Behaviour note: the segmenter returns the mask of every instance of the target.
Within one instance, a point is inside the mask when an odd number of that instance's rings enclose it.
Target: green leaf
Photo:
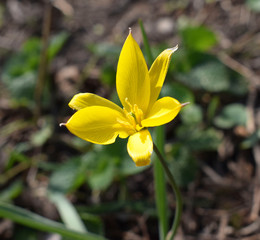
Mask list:
[[[60,51],[67,40],[69,36],[69,34],[65,31],[53,36],[50,40],[50,41],[47,53],[48,53],[48,59],[51,60],[56,56],[59,51]]]
[[[120,53],[120,47],[117,45],[112,45],[114,44],[104,42],[104,43],[93,44],[89,44],[87,47],[89,50],[97,56],[100,57],[107,57],[111,58],[112,57],[117,58],[117,57]]]
[[[199,26],[193,27],[190,26],[183,29],[181,29],[181,34],[184,45],[188,48],[197,51],[206,51],[213,47],[217,42],[216,34],[207,28],[203,26]]]
[[[41,45],[41,38],[31,38],[26,41],[19,52],[10,57],[4,66],[3,71],[1,77],[3,82],[11,94],[12,98],[20,105],[28,105],[30,106],[34,104],[34,93],[38,72],[39,63],[40,59]],[[48,49],[48,54],[49,60],[53,59],[58,52],[64,44],[69,34],[63,32],[59,34],[54,36],[50,39],[50,43]],[[46,97],[49,92],[45,90]]]
[[[229,105],[224,107],[221,113],[215,118],[214,122],[218,127],[226,129],[231,128],[235,126],[240,125],[245,126],[247,121],[246,109],[244,105],[240,104],[231,104]]]
[[[101,77],[101,81],[105,84],[112,86],[114,86],[115,85],[116,73],[114,66],[110,65],[105,65],[102,69]]]
[[[169,82],[163,85],[165,86],[162,87],[161,94],[162,97],[168,96],[172,97],[176,99],[180,102],[182,103],[189,102],[191,103],[194,102],[194,96],[191,90],[179,83],[173,82],[174,83],[169,83]]]
[[[184,124],[190,125],[193,124],[198,124],[202,122],[203,116],[202,108],[198,105],[194,104],[189,104],[189,105],[182,109],[181,114],[181,118]]]
[[[149,166],[140,167],[136,167],[135,163],[132,160],[127,154],[121,161],[118,167],[118,174],[122,177],[124,177],[136,174],[141,172],[148,168]]]
[[[84,213],[80,213],[80,216],[85,223],[87,227],[89,230],[90,231],[94,233],[103,235],[104,233],[104,225],[101,217],[97,216],[97,215],[85,212]]]
[[[7,188],[2,191],[1,192],[0,197],[0,201],[6,201],[6,202],[16,198],[18,196],[19,196],[23,189],[23,186],[22,181],[18,180],[13,183]]]
[[[72,158],[66,162],[61,165],[56,171],[54,171],[50,178],[49,189],[55,191],[59,191],[65,193],[66,193],[73,190],[79,186],[84,182],[86,175],[86,171],[85,173],[86,168],[80,158]]]
[[[186,148],[179,144],[174,144],[171,153],[171,155],[168,154],[169,161],[169,167],[173,174],[176,181],[178,185],[183,187],[187,187],[189,183],[191,183],[195,178],[198,172],[198,165],[197,160],[191,155],[190,150]]]
[[[250,10],[257,12],[260,12],[260,1],[258,0],[247,0],[246,3],[246,4]]]
[[[220,97],[216,96],[212,98],[208,106],[207,111],[207,118],[209,122],[212,122],[216,112],[217,108],[219,104],[219,98]]]
[[[50,232],[54,232],[66,237],[70,238],[74,240],[105,240],[105,238],[104,237],[89,233],[79,233],[79,232],[67,229],[64,225],[59,223],[40,216],[27,210],[23,209],[19,207],[1,202],[0,203],[0,217],[6,218],[25,226],[26,226],[42,231]]]
[[[179,139],[181,143],[191,150],[194,151],[212,150],[216,150],[221,142],[222,138],[222,137],[221,133],[213,128],[203,129],[200,127],[189,126],[183,125],[178,128],[176,134]]]
[[[38,147],[43,145],[51,136],[53,132],[53,123],[46,117],[45,121],[42,127],[39,131],[34,132],[31,136],[31,142],[34,146]]]
[[[24,154],[18,151],[14,150],[10,153],[9,157],[7,165],[6,164],[5,170],[7,170],[11,169],[14,165],[15,163],[20,162],[24,162],[29,163],[31,161],[29,157]]]
[[[180,81],[191,87],[195,89],[202,89],[206,91],[215,92],[225,91],[229,89],[229,73],[227,69],[223,64],[218,61],[208,61],[193,68],[190,72],[184,74],[178,74],[177,77]]]
[[[256,143],[257,145],[260,139],[260,128],[258,129],[251,135],[246,139],[243,141],[241,145],[243,149],[248,149],[256,145]]]
[[[109,187],[112,182],[114,178],[114,164],[111,164],[110,161],[114,162],[112,161],[114,160],[108,157],[109,156],[103,155],[105,156],[100,156],[97,161],[99,161],[99,163],[98,168],[93,171],[91,175],[88,176],[87,180],[91,188],[95,190],[104,190]]]
[[[51,190],[49,190],[48,194],[50,199],[55,205],[60,215],[62,220],[67,228],[73,230],[83,233],[87,233],[87,230],[76,210],[72,204],[68,200],[65,195],[60,192]]]

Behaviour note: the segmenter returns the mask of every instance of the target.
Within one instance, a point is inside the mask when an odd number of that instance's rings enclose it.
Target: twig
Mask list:
[[[245,236],[250,235],[254,233],[259,230],[260,226],[260,218],[258,218],[258,219],[249,225],[245,227],[242,228],[239,232],[240,235]]]
[[[38,119],[40,115],[42,106],[41,104],[41,100],[44,88],[45,81],[47,68],[48,61],[47,57],[48,42],[50,33],[51,21],[52,6],[50,2],[46,1],[44,10],[44,14],[42,30],[42,48],[40,58],[39,70],[38,75],[35,91],[35,102],[36,104],[34,113],[35,119]]]
[[[259,88],[260,84],[259,77],[250,69],[245,66],[232,58],[227,54],[223,52],[217,54],[215,53],[220,60],[221,61],[227,66],[239,73],[243,76],[248,80],[251,81],[248,83],[252,84],[257,87],[258,86]]]

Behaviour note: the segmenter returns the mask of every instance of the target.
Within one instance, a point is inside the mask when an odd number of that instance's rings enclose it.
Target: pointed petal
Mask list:
[[[176,47],[164,50],[156,59],[153,63],[149,71],[150,83],[150,90],[151,94],[150,99],[150,106],[152,106],[159,96],[162,87],[167,73],[170,61],[172,54],[178,49],[178,45]]]
[[[126,98],[133,107],[135,103],[144,113],[145,113],[149,103],[150,97],[150,83],[148,71],[146,63],[143,55],[140,48],[137,43],[132,36],[131,31],[130,32],[121,51],[118,63],[116,80],[116,84],[118,95],[123,106],[130,112],[129,106],[126,102]]]
[[[148,130],[144,129],[139,132],[137,132],[129,137],[127,145],[127,149],[129,154],[137,166],[144,166],[149,165],[151,160],[150,160],[153,149],[153,142],[150,134]]]
[[[179,112],[182,106],[176,99],[169,97],[165,97],[156,101],[154,105],[152,107],[148,114],[142,122],[142,126],[147,127],[159,126],[167,123],[173,120]]]
[[[100,106],[90,106],[92,107],[87,107],[80,110],[75,113],[68,121],[65,125],[71,133],[85,140],[93,143],[102,144],[109,144],[113,143],[118,135],[123,138],[127,137],[130,133],[134,133],[129,131],[122,123],[127,122],[125,118],[121,113],[114,109],[108,107]]]
[[[69,103],[69,107],[70,107],[73,109],[78,110],[82,109],[86,107],[93,106],[103,106],[107,107],[112,108],[120,112],[123,112],[122,108],[119,107],[119,106],[108,100],[95,94],[89,93],[81,93],[74,95],[74,96]]]

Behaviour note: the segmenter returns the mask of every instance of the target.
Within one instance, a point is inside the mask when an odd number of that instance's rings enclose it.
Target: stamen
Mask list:
[[[117,118],[117,122],[130,134],[132,134],[136,132],[135,127],[130,123],[119,118]]]
[[[143,119],[143,114],[142,110],[138,108],[137,104],[132,105],[128,99],[129,98],[125,98],[125,103],[126,103],[125,107],[127,108],[123,108],[125,115],[130,124],[134,127],[134,129],[138,131],[143,128],[141,122]]]
[[[129,102],[128,98],[125,98],[125,102],[128,106],[130,108],[130,112],[133,112],[133,108],[131,103]]]
[[[141,109],[140,110],[136,104],[134,104],[134,111],[137,123],[141,126],[139,127],[142,127],[141,122],[143,119],[143,113]]]
[[[132,114],[128,112],[127,111],[124,107],[123,110],[125,114],[125,115],[130,123],[133,124],[131,125],[135,127],[134,128],[136,127],[136,122],[134,116],[132,116]]]

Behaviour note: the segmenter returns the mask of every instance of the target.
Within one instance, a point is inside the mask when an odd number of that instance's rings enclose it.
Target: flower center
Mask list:
[[[125,101],[128,107],[128,112],[125,108],[123,109],[127,118],[131,124],[135,129],[136,131],[140,131],[143,127],[141,123],[141,122],[143,119],[143,111],[139,108],[138,108],[137,104],[132,105],[129,101],[127,97],[125,100]]]
[[[143,127],[141,123],[141,122],[143,119],[143,111],[139,108],[138,108],[137,104],[132,105],[127,98],[125,100],[126,104],[126,108],[123,108],[124,113],[127,120],[127,121],[118,118],[117,121],[128,133],[130,135],[134,134],[134,133],[139,131],[144,128]]]

